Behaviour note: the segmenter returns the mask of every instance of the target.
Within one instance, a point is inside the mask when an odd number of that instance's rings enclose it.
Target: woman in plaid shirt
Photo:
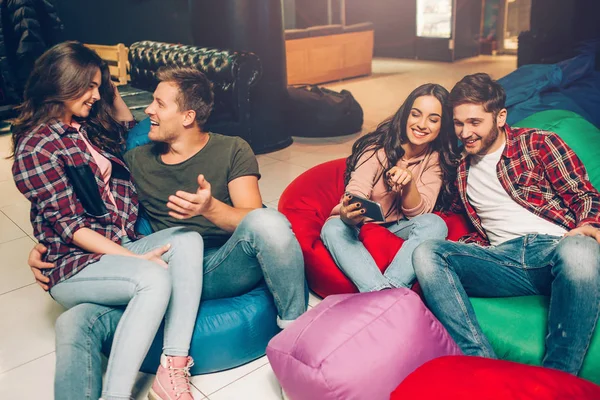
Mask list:
[[[76,42],[65,42],[50,49],[38,59],[27,83],[19,116],[13,123],[14,166],[13,175],[17,187],[31,203],[31,220],[37,240],[48,248],[45,261],[56,264],[55,268],[48,271],[50,295],[67,309],[86,302],[127,308],[114,336],[103,392],[103,399],[129,399],[137,373],[164,316],[166,320],[163,354],[151,395],[156,399],[192,399],[189,386],[189,368],[192,362],[188,352],[202,288],[203,241],[199,234],[179,228],[168,229],[140,239],[134,230],[138,212],[138,201],[129,170],[121,158],[124,133],[136,122],[111,82],[108,67],[95,52]],[[85,393],[56,393],[56,398],[84,398]],[[80,360],[81,364],[67,367],[86,369],[86,360]]]

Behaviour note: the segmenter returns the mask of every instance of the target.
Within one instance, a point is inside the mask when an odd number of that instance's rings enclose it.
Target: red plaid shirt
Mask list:
[[[55,268],[43,272],[50,278],[49,288],[67,279],[83,269],[88,264],[98,261],[102,255],[89,253],[72,243],[73,235],[80,228],[87,227],[117,243],[121,242],[121,227],[125,229],[127,236],[133,239],[137,238],[134,229],[138,212],[138,204],[137,195],[127,167],[123,161],[117,157],[94,147],[101,154],[113,163],[113,172],[110,182],[110,187],[117,207],[115,208],[105,191],[105,185],[99,169],[85,143],[79,136],[77,130],[58,121],[41,125],[22,138],[15,152],[15,161],[12,168],[13,176],[17,187],[31,203],[30,217],[36,238],[49,249],[45,256],[46,262],[55,263]],[[97,186],[108,213],[99,217],[94,217],[86,213],[82,203],[78,200],[73,187],[68,178],[65,167],[80,167],[88,164],[94,175]],[[115,167],[121,169],[122,173],[115,177]],[[125,123],[127,128],[133,127],[135,121]],[[85,124],[80,129],[85,135]]]
[[[590,182],[585,168],[580,160],[556,133],[530,128],[522,128],[512,129],[505,124],[506,138],[506,145],[496,169],[498,179],[505,190],[514,201],[536,215],[569,230],[588,224],[600,229],[600,195]],[[467,199],[467,177],[469,165],[469,158],[465,156],[458,168],[457,184],[461,202],[477,232],[475,232],[460,239],[464,242],[474,242],[489,246],[489,241],[476,212]]]

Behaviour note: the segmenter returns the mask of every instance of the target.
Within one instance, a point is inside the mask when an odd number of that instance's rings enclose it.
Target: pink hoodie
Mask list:
[[[384,149],[379,149],[375,155],[372,150],[367,152],[358,160],[358,167],[352,172],[350,181],[346,187],[347,192],[378,202],[381,206],[387,222],[395,221],[404,217],[409,218],[431,212],[435,205],[442,183],[442,171],[439,164],[439,155],[437,151],[430,150],[424,154],[407,160],[403,159],[399,160],[396,165],[403,168],[407,168],[411,173],[421,197],[421,201],[416,207],[409,209],[401,207],[400,194],[387,189],[385,185],[385,173],[387,172],[382,165],[387,165],[387,160]],[[331,216],[336,216],[340,214],[341,202],[331,211]]]

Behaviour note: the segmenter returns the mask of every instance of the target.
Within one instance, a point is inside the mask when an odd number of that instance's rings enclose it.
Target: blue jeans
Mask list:
[[[105,255],[97,262],[89,265],[77,274],[53,287],[50,292],[54,299],[67,308],[89,303],[111,306],[125,306],[123,315],[116,329],[108,365],[103,393],[105,399],[129,399],[138,372],[162,319],[166,317],[163,353],[175,356],[187,356],[202,289],[202,262],[203,242],[200,234],[181,228],[171,228],[148,236],[135,242],[124,240],[122,245],[138,255],[169,243],[172,247],[162,257],[168,264],[168,269],[148,260],[125,256]],[[66,368],[79,375],[89,367],[86,358],[73,358],[65,365],[57,356],[57,368]],[[57,392],[57,399],[65,395]]]
[[[600,245],[592,238],[583,236],[561,237],[531,234],[511,240],[497,246],[488,247],[445,241],[429,241],[420,245],[413,254],[413,263],[428,306],[446,328],[465,354],[496,358],[492,347],[480,328],[468,296],[481,297],[502,297],[536,295],[550,295],[546,351],[541,365],[574,374],[579,373],[599,316],[600,288]]]
[[[306,301],[303,256],[297,241],[286,218],[275,210],[259,209],[251,212],[244,218],[229,240],[220,248],[206,249],[204,259],[204,271],[202,299],[213,299],[237,296],[250,291],[264,278],[275,299],[280,325],[297,318],[306,310]],[[99,399],[102,385],[102,351],[109,349],[118,324],[123,314],[122,308],[107,307],[93,304],[82,304],[67,311],[58,318],[56,325],[56,357],[55,400]]]
[[[405,240],[401,248],[383,274],[377,266],[371,255],[358,238],[359,229],[346,224],[339,218],[332,218],[327,221],[322,229],[321,238],[338,266],[344,273],[357,287],[360,292],[369,292],[376,291],[386,288],[410,287],[415,279],[415,274],[412,261],[412,253],[417,246],[428,239],[445,239],[448,232],[447,227],[442,218],[434,214],[423,214],[408,220],[402,220],[386,227],[395,235]]]
[[[235,297],[246,293],[255,287],[264,279],[273,297],[278,313],[278,324],[282,328],[289,322],[294,320],[306,311],[304,260],[300,246],[291,229],[291,224],[282,214],[272,209],[263,208],[251,211],[240,223],[226,243],[219,248],[206,249],[204,257],[204,277],[203,298],[207,299]]]

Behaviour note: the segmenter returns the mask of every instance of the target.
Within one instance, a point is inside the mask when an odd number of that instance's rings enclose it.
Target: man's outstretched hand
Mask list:
[[[47,284],[51,280],[41,272],[43,271],[41,270],[54,268],[54,264],[45,262],[42,259],[42,255],[47,252],[47,248],[43,245],[38,243],[30,252],[28,260],[28,264],[30,267],[38,285],[40,285],[47,292],[49,288]]]
[[[183,191],[178,191],[173,195],[169,196],[169,201],[166,206],[171,209],[169,213],[170,216],[177,219],[187,219],[199,215],[203,215],[210,207],[213,199],[210,184],[201,173],[198,177],[198,190],[194,193],[190,193]]]

